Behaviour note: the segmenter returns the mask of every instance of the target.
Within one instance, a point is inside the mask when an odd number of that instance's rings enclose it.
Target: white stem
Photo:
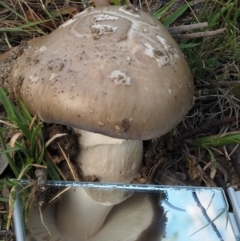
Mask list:
[[[56,216],[56,225],[60,233],[67,238],[67,240],[79,238],[79,234],[81,234],[81,240],[86,240],[94,236],[101,228],[108,214],[111,210],[113,206],[107,206],[100,204],[96,202],[91,198],[89,196],[83,188],[70,188],[63,196],[58,205]]]
[[[113,138],[99,134],[94,133],[75,129],[80,135],[79,139],[80,147],[80,152],[77,159],[77,162],[83,171],[84,175],[95,175],[100,182],[114,182],[127,183],[131,182],[134,178],[139,172],[142,165],[143,146],[143,142],[140,140],[129,140],[119,139]]]

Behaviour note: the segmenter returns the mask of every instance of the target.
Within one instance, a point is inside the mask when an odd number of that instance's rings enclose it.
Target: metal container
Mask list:
[[[229,206],[223,189],[219,188],[185,187],[150,185],[120,184],[104,183],[99,183],[48,181],[44,195],[50,196],[53,188],[56,193],[65,189],[79,191],[84,190],[92,196],[92,193],[99,195],[101,200],[96,202],[101,202],[102,198],[110,194],[115,198],[119,193],[123,196],[127,194],[135,196],[138,203],[146,197],[154,200],[154,210],[155,214],[150,231],[144,226],[144,230],[140,230],[140,235],[136,234],[136,237],[143,237],[143,233],[149,233],[145,240],[160,241],[200,241],[204,240],[213,241],[217,241],[221,240],[228,241],[239,241],[239,225],[236,220],[240,206],[233,190],[230,191],[231,199],[235,198],[235,205],[239,205],[237,211],[234,206],[234,214],[229,212]],[[19,186],[19,193],[15,202],[14,215],[14,222],[17,241],[38,240],[45,240],[34,237],[35,231],[31,230],[31,225],[28,223],[25,228],[23,221],[22,214],[24,207],[21,188],[32,183],[32,181],[22,180]],[[113,215],[112,213],[119,209],[125,210],[124,204],[128,199],[113,206],[99,230],[103,230],[108,225],[109,221]],[[130,223],[123,228],[118,225],[113,226],[111,232],[116,233],[116,229],[120,232],[125,232],[126,227],[136,230],[134,225],[130,221],[130,209],[125,213],[126,219],[120,223]],[[51,205],[53,205],[57,213],[60,208],[62,198],[58,198],[59,202],[55,200],[52,204],[48,204],[48,199],[46,199],[46,205],[41,210],[43,217]],[[66,235],[61,233],[64,228],[55,228],[63,240],[71,240]],[[90,208],[88,214],[84,219],[87,223],[87,219],[95,215],[95,210]],[[149,209],[145,214],[142,210],[141,218],[145,220],[148,213],[153,212]],[[85,235],[79,234],[79,240],[88,240]],[[145,239],[132,239],[128,236],[124,241],[128,240],[133,241]],[[55,218],[60,215],[54,213],[54,222],[58,223]],[[48,229],[48,233],[53,233],[54,231]],[[112,240],[108,236],[106,240]],[[67,217],[60,217],[61,220]],[[41,225],[46,225],[43,221]],[[66,195],[64,191],[62,195]],[[37,214],[31,216],[36,217]],[[76,210],[76,216],[78,215]]]

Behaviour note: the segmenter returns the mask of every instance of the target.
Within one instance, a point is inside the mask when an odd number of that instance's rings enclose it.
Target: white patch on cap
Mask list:
[[[42,46],[39,48],[39,52],[42,52],[46,50],[48,48],[46,46]]]
[[[113,16],[106,14],[99,14],[94,17],[94,20],[91,26],[90,27],[92,35],[93,33],[94,38],[98,38],[97,39],[102,35],[105,34],[114,33],[117,29],[117,27],[115,26],[103,24],[98,23],[101,21],[110,20],[114,21],[118,19],[118,17]]]
[[[167,56],[162,52],[158,51],[148,43],[146,43],[144,44],[145,48],[144,52],[148,57],[153,58],[157,61],[159,67],[162,67],[168,64],[170,60],[169,61],[169,57]]]
[[[157,62],[159,67],[162,67],[170,63],[173,58],[178,58],[177,50],[170,44],[166,40],[159,36],[157,36],[158,40],[160,41],[161,45],[159,48],[154,48],[151,44],[147,43],[144,44],[145,48],[144,53],[151,58],[154,58]]]
[[[37,48],[36,52],[35,50],[36,53],[41,52],[43,52],[47,49],[46,46],[42,46],[39,48]]]
[[[95,22],[99,21],[110,20],[117,20],[118,18],[119,17],[112,16],[105,14],[100,14],[94,17]]]
[[[114,33],[117,29],[118,28],[110,25],[103,25],[94,23],[94,24],[91,25],[91,32],[95,34],[102,35],[106,33]]]
[[[138,9],[134,8],[125,9],[128,7],[124,6],[120,8],[119,7],[119,11],[123,12],[125,14],[130,15],[136,17],[140,17],[139,12],[138,14]]]
[[[157,38],[163,46],[167,52],[171,60],[174,56],[175,58],[179,57],[177,53],[177,50],[170,44],[169,44],[167,40],[158,35],[156,36]]]
[[[131,84],[131,78],[121,71],[119,70],[114,70],[109,77],[110,77],[115,84],[115,85],[119,85],[130,86]]]

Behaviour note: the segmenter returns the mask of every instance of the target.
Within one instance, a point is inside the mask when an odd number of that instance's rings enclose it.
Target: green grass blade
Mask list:
[[[44,156],[44,147],[43,147],[40,152],[38,157],[36,161],[38,165],[39,164],[42,163]]]
[[[167,27],[174,22],[189,8],[189,4],[185,4],[179,8],[169,16],[165,19],[164,23],[163,23],[165,27]]]
[[[41,146],[37,148],[42,148],[39,150],[39,154],[36,161],[37,161],[38,164],[42,163],[42,162],[44,158],[45,151],[45,147],[43,135],[42,130],[39,131],[38,140],[40,141],[41,145]]]
[[[19,31],[23,32],[21,31],[29,32],[29,28],[35,27],[40,24],[50,21],[51,20],[43,20],[39,21],[29,22],[28,23],[13,27],[14,28],[2,28],[1,27],[0,32],[21,32]],[[36,29],[32,29],[35,30],[36,32]]]
[[[231,5],[231,0],[227,2],[225,6],[224,6],[218,11],[216,13],[212,18],[210,18],[208,22],[209,26],[216,25],[214,24],[218,23],[221,16],[226,10],[227,12],[227,10],[232,4]]]
[[[161,19],[171,7],[174,3],[175,1],[176,0],[171,0],[171,1],[167,3],[164,7],[160,8],[159,10],[154,13],[153,12],[153,17],[158,18],[156,19]]]
[[[12,104],[7,96],[5,92],[1,87],[0,90],[0,98],[5,109],[7,113],[7,115],[10,120],[10,121],[14,123],[15,119],[15,114],[13,109]]]
[[[240,142],[240,132],[231,132],[224,134],[214,135],[206,137],[199,138],[195,140],[191,141],[191,144],[198,146],[204,147],[209,146],[219,146],[233,144],[239,144]]]
[[[20,99],[21,98],[18,98],[18,102],[20,106],[22,114],[23,114],[24,118],[24,119],[28,120],[28,123],[31,123],[32,119],[32,116],[31,115],[23,103]]]
[[[20,119],[16,119],[15,122],[18,127],[22,132],[24,136],[28,139],[29,143],[31,140],[31,132],[25,122],[24,124]]]
[[[121,6],[121,4],[120,0],[113,0],[114,5],[119,6]]]
[[[14,112],[15,117],[14,118],[14,124],[18,125],[16,124],[19,122],[21,122],[21,124],[26,125],[28,126],[30,122],[28,122],[28,121],[23,115],[19,109],[12,103],[10,104],[12,104],[12,108]]]
[[[21,19],[26,22],[26,19],[12,8],[7,4],[3,2],[6,2],[1,0],[0,2],[0,6],[1,5],[5,8],[9,10]]]
[[[1,151],[1,153],[7,154],[5,153],[11,153],[17,151],[23,150],[23,147],[21,146],[15,146],[13,147],[7,147],[7,149]]]
[[[207,146],[206,148],[209,154],[211,162],[212,163],[215,168],[217,164],[215,156],[211,149],[210,150]]]
[[[39,154],[37,143],[38,137],[41,130],[41,126],[39,125],[37,125],[34,129],[31,136],[30,144],[31,150],[30,152],[32,157],[35,157],[33,158],[37,159]]]
[[[11,122],[21,129],[20,127],[20,126],[24,125],[28,124],[28,121],[27,123],[26,119],[17,108],[13,104],[10,100],[5,92],[1,87],[0,89],[0,98],[2,102],[8,117]],[[20,125],[19,127],[18,123],[20,123]]]
[[[56,164],[54,164],[47,160],[48,161],[44,161],[44,163],[48,168],[48,172],[52,180],[61,180],[61,178],[56,170],[57,170]]]

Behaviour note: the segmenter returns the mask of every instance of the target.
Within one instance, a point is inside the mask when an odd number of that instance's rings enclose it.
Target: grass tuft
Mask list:
[[[30,177],[34,178],[34,171],[32,170],[35,165],[41,165],[49,167],[50,172],[50,176],[56,180],[60,180],[61,179],[54,167],[54,164],[47,160],[46,161],[44,156],[45,148],[42,130],[43,126],[42,122],[37,119],[36,117],[32,117],[20,99],[18,101],[18,107],[12,103],[5,92],[0,87],[0,99],[4,107],[7,114],[7,118],[4,122],[8,125],[0,129],[0,139],[3,149],[1,153],[2,154],[6,155],[9,164],[16,178],[23,177]],[[13,133],[9,142],[9,144],[7,144],[3,136],[10,132]]]

